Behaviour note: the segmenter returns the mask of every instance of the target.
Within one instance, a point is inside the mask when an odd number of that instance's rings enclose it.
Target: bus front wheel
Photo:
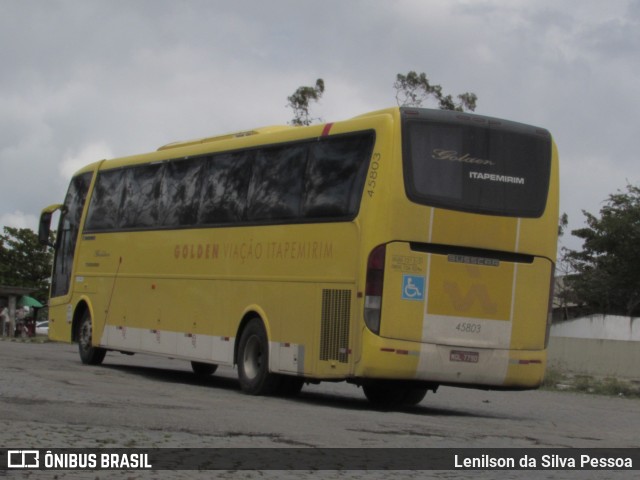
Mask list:
[[[281,380],[279,376],[269,372],[269,348],[267,334],[261,319],[255,317],[246,326],[243,331],[239,341],[237,362],[238,366],[238,375],[242,391],[251,395],[267,395],[275,393],[278,389]]]
[[[191,364],[192,369],[195,375],[199,377],[206,377],[214,374],[217,369],[217,365],[213,364],[192,361]]]
[[[92,320],[88,309],[84,314],[79,324],[77,337],[78,341],[80,358],[83,364],[92,365],[97,365],[101,364],[106,354],[106,350],[102,348],[93,346],[92,333]]]

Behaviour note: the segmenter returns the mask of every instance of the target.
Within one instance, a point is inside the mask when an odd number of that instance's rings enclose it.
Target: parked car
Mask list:
[[[36,335],[43,335],[48,336],[48,321],[40,321],[36,323],[36,327],[35,330]]]

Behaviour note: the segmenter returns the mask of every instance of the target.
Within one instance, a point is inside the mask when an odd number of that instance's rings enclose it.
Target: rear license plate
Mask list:
[[[450,361],[455,362],[459,362],[478,363],[479,359],[479,353],[472,351],[466,351],[452,350],[450,353]]]

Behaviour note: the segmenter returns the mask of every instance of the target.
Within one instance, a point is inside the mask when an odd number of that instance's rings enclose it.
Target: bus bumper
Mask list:
[[[361,378],[377,378],[431,382],[436,383],[484,388],[527,389],[537,388],[542,382],[546,366],[546,350],[519,350],[461,347],[446,345],[428,344],[380,337],[366,329],[363,333],[363,347],[361,360],[356,364],[355,376]]]

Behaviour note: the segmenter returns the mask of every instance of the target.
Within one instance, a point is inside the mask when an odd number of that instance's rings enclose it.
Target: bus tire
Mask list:
[[[408,385],[402,382],[386,380],[380,380],[367,383],[362,387],[366,398],[374,405],[381,408],[394,408],[404,406],[411,406],[416,405],[422,401],[426,395],[428,390],[427,388]]]
[[[88,309],[83,315],[78,326],[78,331],[77,335],[80,357],[83,364],[92,365],[100,365],[104,359],[106,354],[106,350],[102,348],[93,346],[92,335],[92,319]]]
[[[283,397],[291,398],[297,396],[303,388],[305,379],[303,377],[299,377],[286,375],[282,375],[278,389],[277,394]]]
[[[206,377],[214,374],[217,369],[217,365],[213,364],[191,361],[191,366],[193,371],[196,376],[201,377]]]
[[[240,386],[243,392],[252,395],[268,395],[276,393],[280,384],[281,378],[277,375],[269,372],[269,345],[266,330],[260,318],[254,318],[246,325],[239,340],[237,361]]]
[[[414,406],[420,403],[425,397],[429,389],[425,387],[408,387],[405,396],[403,400],[403,404],[407,406]]]

